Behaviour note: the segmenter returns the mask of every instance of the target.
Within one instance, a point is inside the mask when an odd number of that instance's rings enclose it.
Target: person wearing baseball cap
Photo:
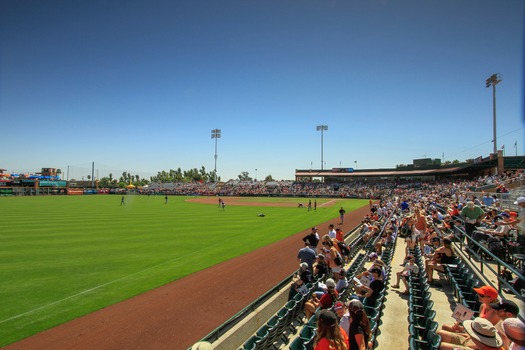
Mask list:
[[[350,320],[350,316],[347,307],[343,302],[339,301],[337,301],[334,305],[334,312],[336,313],[339,318],[339,323],[341,327],[345,332],[348,336],[349,332]]]
[[[499,295],[497,290],[494,287],[487,285],[472,289],[478,294],[478,299],[481,304],[479,311],[479,317],[489,320],[493,325],[497,324],[499,322],[499,318],[496,311],[491,309],[490,304],[493,303],[497,303]],[[456,333],[461,333],[465,331],[463,326],[457,322],[452,325],[442,325],[442,330],[447,332]]]
[[[315,349],[341,349],[345,350],[349,349],[349,344],[348,337],[344,330],[343,331],[338,323],[338,316],[329,310],[322,310],[317,313],[317,335],[315,343]]]
[[[490,306],[493,310],[495,310],[498,316],[500,321],[495,325],[504,343],[504,348],[509,350],[510,340],[507,336],[505,331],[503,327],[503,323],[506,319],[510,318],[514,318],[518,316],[519,312],[519,308],[517,304],[511,300],[505,299],[497,303],[491,303]]]

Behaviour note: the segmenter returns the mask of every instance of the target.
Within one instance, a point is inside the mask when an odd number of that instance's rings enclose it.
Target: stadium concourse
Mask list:
[[[301,239],[309,230],[305,230],[278,242],[196,273],[151,291],[48,330],[5,347],[4,350],[46,350],[69,349],[83,350],[147,349],[186,349],[234,315],[291,274],[297,267],[296,254],[302,243]],[[366,206],[347,215],[345,222],[341,227],[346,232],[359,225],[369,208]],[[327,232],[329,223],[338,223],[338,217],[331,221],[319,224],[319,232]]]

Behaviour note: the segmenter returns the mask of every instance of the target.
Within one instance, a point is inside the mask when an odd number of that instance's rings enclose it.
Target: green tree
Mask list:
[[[269,176],[268,174],[265,178],[265,181],[273,181],[274,180],[271,174]]]
[[[249,176],[249,172],[245,171],[242,171],[244,172],[240,172],[242,173],[238,175],[239,180],[244,181],[252,181],[253,179]]]

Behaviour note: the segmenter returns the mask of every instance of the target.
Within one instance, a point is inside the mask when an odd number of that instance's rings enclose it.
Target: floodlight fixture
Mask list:
[[[324,131],[328,130],[328,126],[326,125],[318,125],[316,128],[317,131],[321,131],[321,170],[323,170],[323,163],[324,165],[323,156],[323,144],[324,142],[323,137]]]
[[[496,73],[492,75],[487,79],[486,80],[486,86],[488,89],[491,85],[493,88],[493,141],[493,153],[497,155],[497,134],[496,111],[496,85],[502,81],[502,78],[500,74]]]
[[[217,153],[217,149],[218,139],[221,138],[221,129],[214,129],[212,130],[211,131],[211,138],[214,139],[215,139],[215,150],[214,161],[215,159],[214,175],[215,179],[213,180],[217,181],[217,157],[218,159]]]

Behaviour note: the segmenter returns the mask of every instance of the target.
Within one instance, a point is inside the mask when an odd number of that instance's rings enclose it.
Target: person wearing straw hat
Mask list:
[[[467,334],[466,338],[460,334],[455,335],[451,333],[447,334],[442,334],[438,333],[443,338],[440,346],[440,350],[452,350],[456,349],[461,350],[498,350],[502,349],[503,341],[497,331],[495,326],[489,321],[482,318],[478,317],[473,320],[467,320],[462,323]]]

